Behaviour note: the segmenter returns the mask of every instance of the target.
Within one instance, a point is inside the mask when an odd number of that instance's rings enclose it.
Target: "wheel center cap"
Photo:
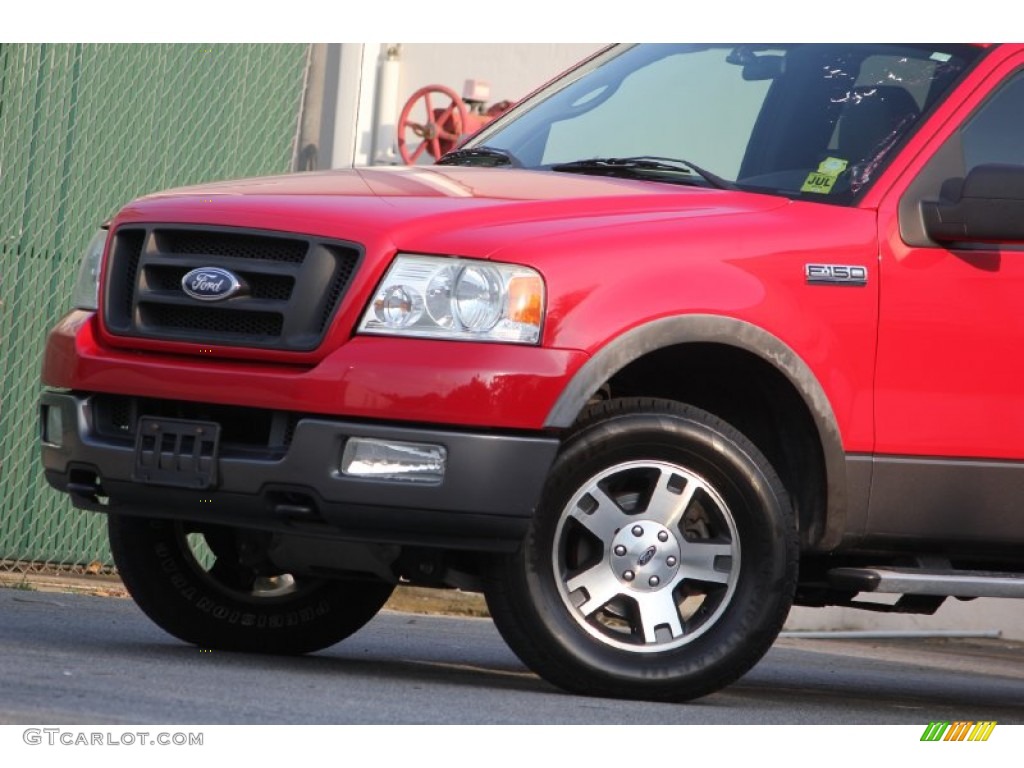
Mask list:
[[[668,528],[654,521],[642,520],[621,529],[612,540],[609,564],[619,581],[635,591],[652,592],[663,588],[672,582],[679,568],[680,550],[678,541]]]

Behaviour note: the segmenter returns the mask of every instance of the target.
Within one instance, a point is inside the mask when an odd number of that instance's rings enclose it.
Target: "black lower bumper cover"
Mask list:
[[[134,438],[109,438],[95,434],[89,395],[48,392],[41,397],[42,408],[60,408],[63,431],[59,446],[54,435],[42,444],[42,458],[47,481],[58,490],[69,493],[77,507],[122,514],[191,520],[258,529],[410,545],[485,550],[514,549],[526,530],[559,446],[556,438],[450,431],[437,429],[387,426],[315,417],[300,419],[285,455],[272,458],[223,451],[217,460],[217,484],[202,490],[133,481],[136,457]],[[340,473],[340,462],[345,442],[354,437],[443,445],[448,453],[443,482],[433,485],[353,478]]]

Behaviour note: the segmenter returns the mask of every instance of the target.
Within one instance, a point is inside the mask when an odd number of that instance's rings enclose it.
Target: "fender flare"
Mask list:
[[[848,503],[846,474],[847,462],[840,432],[832,406],[819,382],[807,364],[783,341],[758,326],[735,318],[713,315],[695,314],[662,318],[636,327],[616,338],[596,352],[573,377],[549,412],[545,424],[545,428],[562,429],[570,427],[588,401],[608,379],[634,361],[654,351],[686,343],[713,343],[742,349],[770,364],[789,381],[806,405],[818,432],[826,473],[826,521],[816,540],[816,548],[831,549],[838,545],[844,533]]]

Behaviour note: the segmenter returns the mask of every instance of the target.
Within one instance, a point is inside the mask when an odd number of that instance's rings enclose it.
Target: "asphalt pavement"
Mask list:
[[[130,724],[264,724],[572,723],[577,724],[926,724],[933,720],[995,720],[1002,724],[1024,724],[1024,645],[996,640],[949,641],[925,640],[852,641],[780,639],[762,662],[739,682],[716,694],[682,705],[586,698],[564,694],[528,672],[503,643],[489,620],[385,611],[349,640],[314,655],[292,658],[201,651],[165,635],[127,599],[0,588],[0,724]]]

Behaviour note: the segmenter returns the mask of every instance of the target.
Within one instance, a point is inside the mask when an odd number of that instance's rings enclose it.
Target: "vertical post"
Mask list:
[[[368,43],[364,44],[349,43],[342,44],[338,70],[337,91],[332,151],[330,167],[336,168],[370,164],[373,140],[374,97],[376,91],[377,69],[376,63],[382,45]]]

